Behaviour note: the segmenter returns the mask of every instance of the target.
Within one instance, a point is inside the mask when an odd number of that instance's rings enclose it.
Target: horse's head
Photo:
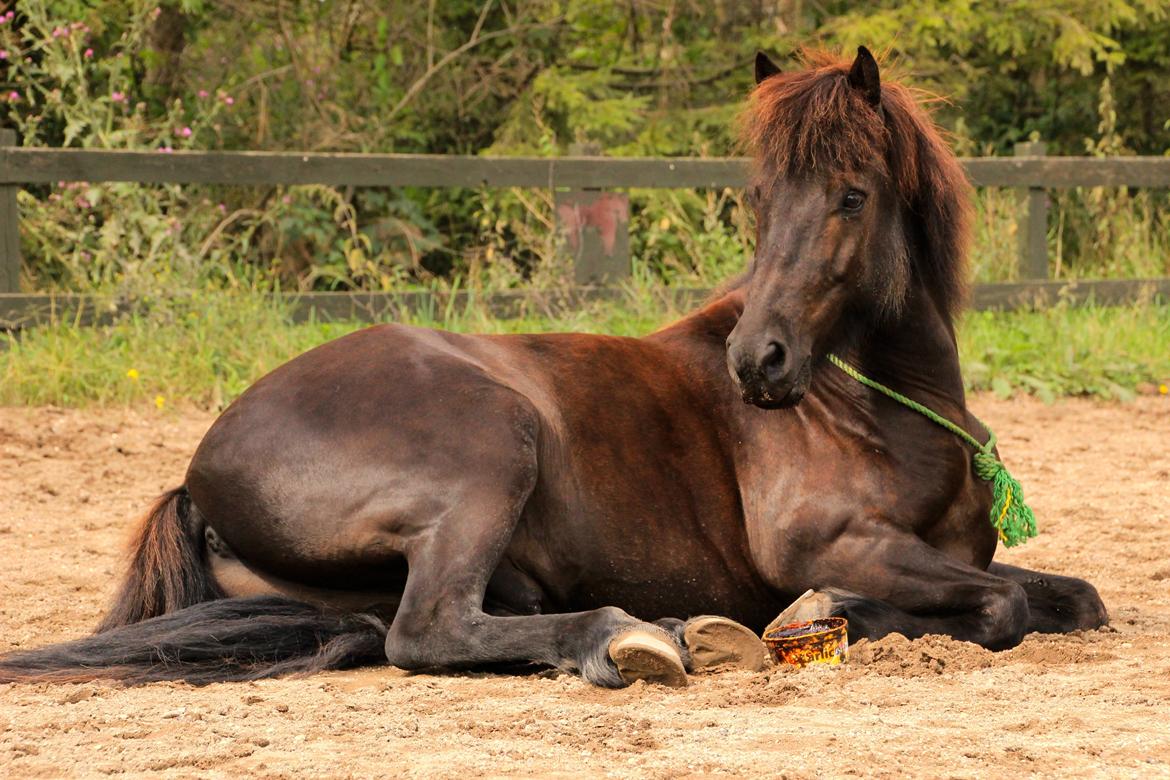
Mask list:
[[[906,300],[913,275],[910,247],[916,242],[916,211],[932,194],[926,190],[961,187],[962,172],[904,86],[881,84],[878,63],[864,46],[851,63],[814,53],[809,68],[785,74],[762,53],[756,57],[756,86],[744,127],[758,163],[748,192],[757,224],[756,250],[745,285],[745,309],[727,341],[727,365],[746,402],[767,408],[793,406],[801,400],[809,387],[814,365],[851,326],[896,317]],[[955,230],[963,231],[965,207],[948,198],[942,207],[963,213],[953,219]],[[942,165],[941,178],[931,183],[931,165]]]

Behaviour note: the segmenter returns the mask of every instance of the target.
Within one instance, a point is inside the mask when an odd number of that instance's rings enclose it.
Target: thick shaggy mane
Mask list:
[[[923,105],[926,96],[894,81],[881,83],[881,111],[875,110],[847,80],[851,61],[823,51],[806,51],[801,55],[804,68],[768,77],[754,89],[742,126],[743,141],[756,158],[762,174],[777,178],[855,169],[876,164],[891,179],[916,221],[920,243],[913,270],[951,316],[963,306],[967,292],[971,208],[969,186],[964,172]]]

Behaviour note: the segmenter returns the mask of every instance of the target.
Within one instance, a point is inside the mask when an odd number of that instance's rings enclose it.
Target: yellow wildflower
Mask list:
[[[659,229],[662,231],[667,231],[671,226],[671,220],[667,217],[663,217],[659,223]]]
[[[131,368],[126,372],[126,376],[132,380],[136,381],[139,379],[140,375],[137,369]]]
[[[165,402],[165,398],[161,395],[156,395],[154,400],[156,407],[160,410],[164,408]]]
[[[1165,395],[1170,394],[1170,386],[1164,383],[1159,385],[1158,390],[1161,395]]]

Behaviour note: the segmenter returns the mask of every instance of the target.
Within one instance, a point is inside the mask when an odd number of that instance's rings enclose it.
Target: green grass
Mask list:
[[[1170,305],[1138,304],[1123,307],[1109,307],[1060,305],[1043,311],[995,312],[973,312],[965,316],[959,327],[959,344],[965,379],[971,390],[992,390],[1003,397],[1022,390],[1048,401],[1060,396],[1083,395],[1129,400],[1141,384],[1170,384]]]
[[[70,323],[48,324],[17,335],[0,335],[0,404],[11,405],[195,405],[222,408],[261,375],[307,349],[361,327],[363,323],[292,322],[285,306],[263,296],[219,293],[145,316],[130,316],[105,327],[76,327]],[[1170,382],[1170,305],[1144,304],[1126,307],[1057,307],[1040,312],[970,313],[960,323],[960,344],[967,381],[972,390],[992,390],[1003,395],[1022,391],[1050,399],[1066,395],[1086,395],[1122,399],[1130,398],[1139,384]],[[532,314],[513,319],[497,319],[478,306],[419,315],[410,322],[464,332],[524,332],[579,331],[640,336],[680,315],[666,301],[649,293],[631,292],[624,301],[593,304],[571,312]]]

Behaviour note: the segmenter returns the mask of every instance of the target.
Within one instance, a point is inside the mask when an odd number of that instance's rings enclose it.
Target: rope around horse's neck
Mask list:
[[[858,370],[834,354],[829,353],[827,359],[849,376],[864,385],[880,392],[926,417],[964,440],[980,452],[991,454],[996,444],[996,437],[989,427],[979,421],[990,434],[987,444],[982,444],[964,429],[925,406],[864,375]]]
[[[844,373],[863,385],[881,393],[932,421],[968,443],[975,449],[974,466],[976,474],[982,479],[992,483],[993,497],[991,521],[1004,545],[1011,547],[1037,535],[1034,514],[1025,502],[1022,487],[1009,473],[994,451],[997,439],[993,431],[985,424],[975,418],[989,433],[989,440],[982,444],[963,428],[912,399],[863,374],[857,369],[831,352],[826,358]]]

